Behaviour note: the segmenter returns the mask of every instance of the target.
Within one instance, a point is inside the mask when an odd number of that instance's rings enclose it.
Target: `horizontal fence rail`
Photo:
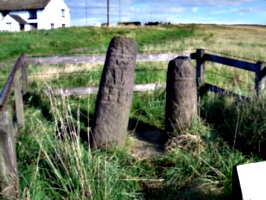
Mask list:
[[[49,94],[52,94],[56,96],[63,96],[80,95],[97,94],[99,89],[99,87],[80,87],[82,88],[77,88],[61,89],[57,89],[53,91],[48,91]],[[151,83],[153,84],[142,84],[134,85],[133,91],[135,92],[139,92],[152,91],[160,89],[164,89],[166,88],[166,84],[155,84]]]
[[[61,57],[55,56],[57,57],[53,57],[31,58],[27,58],[27,62],[31,64],[69,64],[88,63],[104,63],[106,56],[76,56],[70,57],[72,56],[66,57]],[[175,58],[176,57],[180,55],[178,54],[139,54],[141,55],[137,55],[137,59],[135,59],[139,62],[146,62],[153,61],[151,62],[158,61],[168,61]],[[188,54],[184,54],[184,56],[189,56]]]
[[[203,58],[203,61],[208,61],[225,65],[241,69],[250,71],[255,72],[257,68],[257,64],[247,62],[243,61],[235,60],[236,59],[227,58],[219,56],[208,54],[204,54]]]
[[[207,61],[224,65],[244,70],[250,71],[255,73],[255,77],[254,84],[255,85],[254,90],[258,96],[265,87],[266,66],[264,62],[258,61],[255,63],[248,62],[220,56],[215,55],[207,54],[204,49],[197,49],[196,53],[194,53],[190,54],[190,58],[196,60],[196,78],[197,86],[199,87],[205,83],[205,67],[206,61]],[[204,87],[209,89],[207,90],[212,92],[221,94],[221,93],[230,95],[236,98],[237,99],[247,99],[247,98],[235,93],[230,91],[225,91],[227,90],[208,84]]]
[[[23,61],[25,58],[25,56],[23,55],[19,57],[10,74],[1,92],[0,97],[0,111],[4,108],[6,104],[11,91],[12,85],[13,87],[13,82],[15,78],[17,71],[21,68]]]

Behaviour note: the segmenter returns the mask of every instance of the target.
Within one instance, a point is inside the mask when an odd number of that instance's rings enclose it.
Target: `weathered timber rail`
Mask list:
[[[60,57],[56,56],[55,57],[51,57],[31,58],[27,58],[27,62],[30,64],[68,64],[87,63],[104,63],[106,56],[68,56]],[[146,62],[153,61],[151,62],[160,61],[168,61],[178,56],[178,54],[139,54],[141,55],[137,55],[137,59],[135,59],[139,62]],[[185,55],[188,56],[190,55]]]
[[[24,118],[24,114],[22,94],[24,93],[26,92],[27,72],[27,68],[25,64],[25,55],[21,55],[17,60],[8,78],[0,95],[0,166],[1,164],[0,173],[0,180],[1,198],[8,199],[17,199],[18,184],[17,163],[16,158],[15,143],[15,137],[18,131],[24,128],[24,124],[25,122]],[[9,105],[9,98],[12,91],[14,91],[15,103],[15,112],[17,123],[14,124],[12,119],[12,113],[10,113]],[[19,70],[21,70],[22,83],[20,81]],[[22,92],[21,84],[23,88],[23,93]]]
[[[75,95],[79,96],[82,95],[97,94],[99,89],[98,87],[82,87],[78,88],[61,89],[57,89],[53,91],[48,91],[52,94],[56,96],[68,96]],[[153,91],[159,89],[165,89],[166,85],[167,84],[136,84],[138,85],[134,85],[133,91],[136,92]]]
[[[197,64],[196,65],[196,77],[197,85],[198,87],[202,86],[205,82],[205,65],[206,61],[207,61],[224,65],[244,70],[250,71],[255,73],[255,81],[254,79],[255,88],[254,88],[256,95],[259,95],[261,92],[265,87],[265,86],[266,64],[260,61],[253,63],[247,62],[225,57],[223,57],[215,55],[207,54],[204,49],[197,49],[196,53],[194,53],[190,54],[191,59],[195,59]],[[225,94],[230,95],[242,100],[247,98],[240,95],[226,90],[210,84],[206,84],[205,88],[206,88],[210,91],[221,94]]]

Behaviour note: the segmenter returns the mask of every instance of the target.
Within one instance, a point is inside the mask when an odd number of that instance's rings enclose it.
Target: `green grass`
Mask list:
[[[18,156],[20,176],[21,198],[40,199],[38,198],[48,199],[52,197],[56,199],[156,199],[229,199],[231,194],[232,169],[234,165],[258,161],[257,157],[252,154],[245,154],[225,142],[224,138],[220,131],[212,128],[205,122],[199,119],[195,119],[191,130],[171,139],[168,143],[166,154],[143,159],[130,155],[127,147],[121,151],[116,149],[90,151],[87,143],[80,143],[74,135],[86,132],[83,115],[89,116],[84,111],[90,101],[92,105],[94,97],[74,98],[47,99],[51,103],[43,101],[43,105],[50,107],[50,116],[42,110],[40,106],[35,107],[29,104],[26,109],[26,116],[29,122],[24,133],[18,139],[17,152],[20,152]],[[137,117],[139,121],[155,126],[160,129],[163,125],[165,96],[163,91],[145,94],[135,94],[131,113],[131,119]],[[64,140],[59,140],[55,137],[55,133],[59,133],[64,136]],[[62,128],[63,123],[68,129]],[[207,110],[206,104],[202,106]],[[212,112],[211,108],[208,112]]]
[[[93,86],[98,86],[103,65],[55,65],[49,66],[29,65],[29,80],[30,92],[26,100],[25,108],[26,128],[17,138],[17,145],[18,167],[20,184],[19,199],[161,199],[230,199],[232,191],[232,169],[234,165],[259,161],[266,155],[265,142],[265,129],[266,119],[263,114],[266,107],[264,97],[252,99],[244,104],[237,102],[230,98],[217,96],[209,93],[200,99],[200,118],[195,118],[191,130],[185,131],[168,141],[165,153],[153,156],[144,157],[133,155],[130,150],[138,148],[138,141],[128,133],[125,149],[103,149],[95,151],[91,151],[85,137],[89,131],[95,105],[96,95],[55,98],[46,95],[47,87],[56,88],[67,88]],[[74,27],[65,29],[58,29],[47,31],[43,30],[20,33],[0,33],[0,46],[1,78],[6,80],[14,59],[22,52],[32,56],[95,54],[105,53],[110,40],[115,34],[130,37],[138,41],[138,52],[175,52],[187,49],[195,49],[201,47],[216,50],[220,48],[221,52],[248,57],[252,59],[264,59],[263,53],[263,41],[258,42],[255,37],[250,41],[242,39],[236,40],[235,36],[247,37],[249,33],[258,34],[244,27],[230,27],[191,25],[184,26],[142,27],[125,29],[119,28]],[[130,116],[130,122],[156,130],[164,130],[165,94],[164,89],[152,92],[134,93]],[[215,65],[207,64],[206,81],[236,91],[247,93],[249,88],[239,83],[245,82],[253,87],[253,76],[244,72]],[[165,83],[168,62],[142,62],[136,65],[135,84],[156,83]],[[254,48],[259,53],[247,52],[243,45]],[[259,36],[264,37],[264,29],[257,28]],[[78,140],[76,135],[80,135],[83,141]],[[228,77],[230,81],[224,81],[224,77]],[[254,44],[262,43],[259,47]],[[215,74],[221,74],[221,78]],[[241,81],[236,83],[232,80]]]
[[[49,199],[51,194],[55,199],[67,198],[72,199],[99,199],[93,196],[96,196],[100,199],[163,199],[229,199],[232,191],[232,169],[234,165],[252,162],[260,160],[255,154],[259,152],[248,153],[242,149],[252,149],[260,136],[255,133],[259,130],[262,136],[264,132],[263,113],[258,109],[264,107],[263,101],[258,101],[255,107],[254,101],[246,104],[237,103],[227,98],[216,97],[212,95],[204,97],[201,103],[202,107],[201,112],[202,119],[195,119],[192,129],[170,140],[167,146],[167,153],[163,155],[144,159],[132,156],[129,152],[130,145],[134,147],[134,142],[123,150],[103,150],[92,152],[88,150],[88,144],[77,141],[69,141],[68,135],[72,133],[83,134],[87,132],[90,120],[93,114],[96,95],[91,95],[87,97],[73,97],[54,99],[49,99],[42,94],[42,90],[35,90],[34,94],[39,96],[39,100],[34,95],[27,106],[27,118],[31,121],[28,125],[27,130],[19,139],[18,152],[22,152],[19,157],[19,167],[22,192],[20,197],[25,198],[29,195],[32,199],[39,198],[45,198]],[[130,119],[152,126],[158,129],[164,129],[165,91],[159,91],[144,93],[134,93]],[[62,141],[55,138],[55,134],[61,131],[67,138]],[[61,128],[62,123],[70,128],[63,133]],[[84,169],[88,174],[82,174],[75,169]],[[236,136],[236,144],[233,143],[235,130],[239,131]],[[234,112],[238,109],[241,115],[240,119]],[[243,135],[246,124],[249,124],[249,129]],[[81,156],[76,161],[72,156],[77,154]],[[163,81],[158,76],[155,82]],[[84,190],[82,184],[91,189]],[[253,134],[249,134],[251,129],[255,128]],[[256,142],[251,145],[246,141],[252,141]],[[88,183],[82,183],[83,178]],[[95,176],[98,172],[101,176]],[[25,146],[32,146],[26,149]],[[127,140],[131,140],[129,135]],[[37,183],[38,187],[33,186]],[[108,177],[110,172],[112,176]]]
[[[153,46],[153,47],[165,45],[181,38],[194,36],[194,26],[190,26],[186,29],[177,26],[170,28],[166,27],[156,28],[158,27],[151,28],[139,27],[127,29],[123,28],[109,28],[87,27],[78,27],[62,28],[51,30],[40,30],[24,32],[17,32],[13,33],[9,32],[0,33],[0,61],[18,57],[22,52],[30,56],[40,56],[63,55],[90,54],[105,54],[110,41],[114,36],[119,35],[133,38],[138,44],[138,52],[146,51],[146,46]],[[178,50],[178,46],[171,49],[167,49],[167,51]]]

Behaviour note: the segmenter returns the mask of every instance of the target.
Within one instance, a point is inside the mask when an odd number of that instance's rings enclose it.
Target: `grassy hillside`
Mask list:
[[[29,80],[30,92],[26,99],[25,109],[26,121],[26,129],[17,139],[17,150],[20,185],[19,195],[20,199],[130,199],[222,199],[226,200],[231,198],[232,186],[232,167],[237,164],[247,163],[261,160],[266,154],[265,143],[266,133],[265,126],[266,120],[264,113],[266,106],[264,97],[254,98],[245,104],[236,102],[232,99],[209,94],[200,99],[200,117],[195,119],[191,130],[182,133],[168,141],[164,154],[150,155],[148,149],[144,149],[144,142],[135,138],[133,134],[128,134],[125,148],[121,150],[114,149],[106,150],[90,151],[87,143],[74,139],[76,135],[85,136],[89,130],[95,103],[96,95],[54,98],[46,94],[48,87],[55,88],[64,88],[94,86],[98,86],[103,65],[96,64],[81,64],[77,65],[29,65]],[[23,52],[31,56],[72,55],[104,54],[111,38],[116,35],[131,37],[138,42],[138,52],[178,52],[189,53],[193,52],[198,48],[204,48],[211,52],[240,57],[251,60],[266,60],[265,50],[266,44],[266,28],[257,26],[180,25],[176,26],[113,28],[75,27],[45,31],[41,30],[19,33],[0,33],[0,75],[4,80],[14,63],[13,59]],[[165,98],[166,94],[164,90],[134,94],[129,123],[132,130],[154,134],[163,130],[164,126]],[[217,65],[207,65],[207,80],[226,87],[229,82],[234,83],[237,88],[247,89],[247,85],[252,83],[253,77],[245,72],[227,68]],[[136,64],[135,83],[165,83],[168,62],[146,62]],[[58,134],[64,135],[64,139],[58,139]],[[240,82],[233,82],[236,76]],[[243,81],[247,84],[240,85]],[[229,80],[225,81],[226,76]]]
[[[64,55],[87,54],[94,54],[105,53],[111,38],[117,35],[134,38],[138,43],[138,47],[139,51],[146,51],[146,48],[150,46],[167,45],[172,42],[183,40],[184,37],[190,37],[195,35],[194,26],[189,26],[185,28],[179,27],[171,27],[149,28],[141,27],[125,29],[123,28],[110,28],[88,27],[79,27],[63,28],[51,30],[40,30],[18,33],[0,33],[0,61],[9,58],[16,57],[21,53],[25,53],[34,56]],[[177,50],[181,47],[177,46],[172,49],[168,51]]]
[[[116,35],[120,35],[133,38],[138,44],[138,52],[161,52],[165,51],[176,52],[193,51],[197,48],[204,48],[222,53],[229,54],[255,60],[266,60],[264,50],[266,43],[266,28],[261,26],[238,26],[204,25],[180,25],[178,26],[142,27],[120,28],[79,27],[63,28],[51,30],[38,30],[26,32],[8,33],[0,33],[0,61],[12,58],[16,58],[19,54],[24,53],[34,56],[68,55],[83,54],[92,54],[105,53],[109,42],[112,37]]]

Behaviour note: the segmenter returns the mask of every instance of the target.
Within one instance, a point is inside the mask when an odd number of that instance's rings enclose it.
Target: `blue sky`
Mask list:
[[[121,21],[141,21],[143,24],[149,21],[168,22],[177,24],[180,23],[204,23],[227,24],[257,24],[266,25],[266,0],[207,0],[203,1],[199,0],[185,0],[181,1],[173,0],[110,0],[110,23],[114,25]],[[71,26],[98,25],[102,23],[106,23],[107,19],[106,15],[107,11],[107,0],[65,0],[66,3],[71,10]]]

